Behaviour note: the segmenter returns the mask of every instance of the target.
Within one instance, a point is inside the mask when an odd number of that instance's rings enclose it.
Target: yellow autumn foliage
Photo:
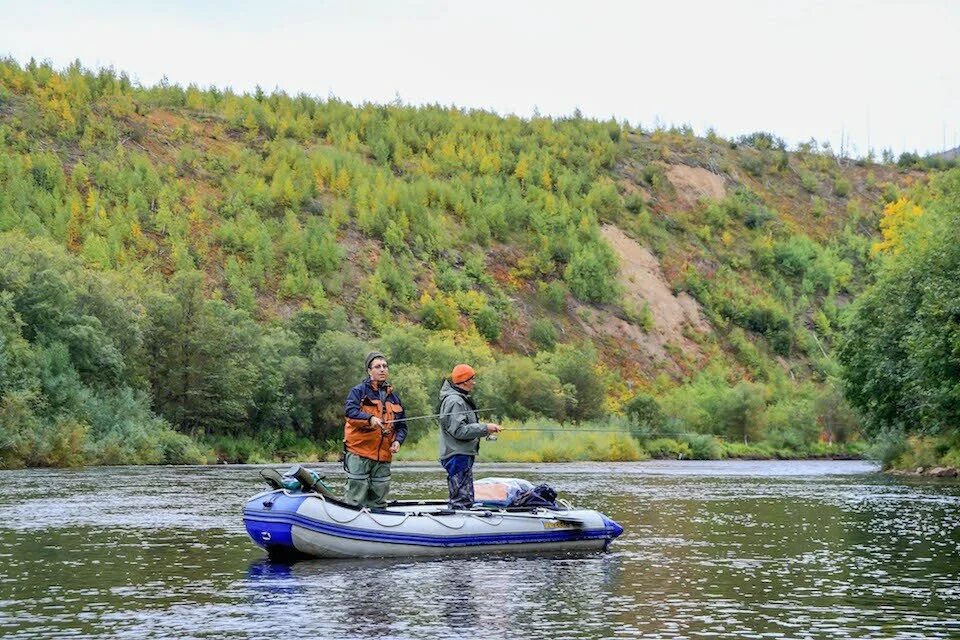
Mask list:
[[[904,246],[903,239],[904,233],[912,227],[923,213],[922,207],[906,198],[902,197],[896,201],[886,205],[880,225],[883,241],[872,244],[872,254],[889,253],[897,254],[902,251]]]

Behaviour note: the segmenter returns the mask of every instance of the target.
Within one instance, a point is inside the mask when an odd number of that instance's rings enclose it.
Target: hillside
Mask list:
[[[7,261],[0,271],[4,375],[0,375],[0,425],[6,465],[195,459],[209,450],[226,459],[254,459],[281,451],[310,456],[336,449],[341,398],[362,372],[362,355],[373,345],[389,353],[393,377],[412,414],[429,414],[438,380],[456,361],[471,360],[482,371],[481,399],[502,418],[586,421],[623,418],[642,439],[670,435],[696,449],[693,433],[739,441],[750,452],[811,452],[816,442],[855,439],[856,420],[835,387],[834,343],[844,309],[865,285],[883,211],[897,202],[902,188],[926,182],[921,170],[839,158],[814,142],[789,153],[776,137],[761,132],[735,141],[675,129],[650,131],[611,121],[508,117],[436,106],[360,105],[279,93],[247,95],[172,86],[136,87],[122,74],[0,62],[0,224]]]

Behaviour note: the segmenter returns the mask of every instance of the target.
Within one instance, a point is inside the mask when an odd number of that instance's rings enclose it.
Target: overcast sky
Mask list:
[[[792,144],[812,138],[840,147],[842,133],[855,153],[881,149],[935,151],[960,145],[960,65],[956,45],[960,31],[960,1],[734,0],[638,2],[589,1],[365,2],[240,2],[189,0],[155,3],[107,1],[35,2],[0,0],[0,53],[24,62],[32,57],[61,67],[78,58],[86,67],[111,66],[147,86],[166,76],[173,83],[250,90],[255,86],[359,102],[437,103],[490,109],[500,113],[566,115],[578,107],[585,116],[623,120],[644,126],[690,124],[699,134],[711,127],[726,137],[759,130],[770,131]]]

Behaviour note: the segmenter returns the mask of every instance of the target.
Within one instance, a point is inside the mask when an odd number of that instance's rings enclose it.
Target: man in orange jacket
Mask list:
[[[388,383],[388,364],[384,355],[378,352],[370,352],[365,360],[368,377],[349,392],[345,403],[344,466],[347,476],[344,500],[349,503],[370,507],[384,507],[389,489],[391,456],[398,451],[407,434],[404,410],[399,398]]]

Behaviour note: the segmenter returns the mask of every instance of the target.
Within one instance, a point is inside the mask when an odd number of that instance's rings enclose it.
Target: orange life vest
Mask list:
[[[384,424],[383,431],[378,427],[371,426],[368,420],[345,418],[344,442],[346,450],[362,457],[380,462],[389,462],[393,459],[390,449],[394,439],[394,430],[392,422],[396,416],[402,412],[402,406],[389,400],[393,388],[388,385],[385,390],[388,400],[384,403],[378,399],[370,398],[365,395],[361,398],[360,408],[363,412],[379,417]]]

